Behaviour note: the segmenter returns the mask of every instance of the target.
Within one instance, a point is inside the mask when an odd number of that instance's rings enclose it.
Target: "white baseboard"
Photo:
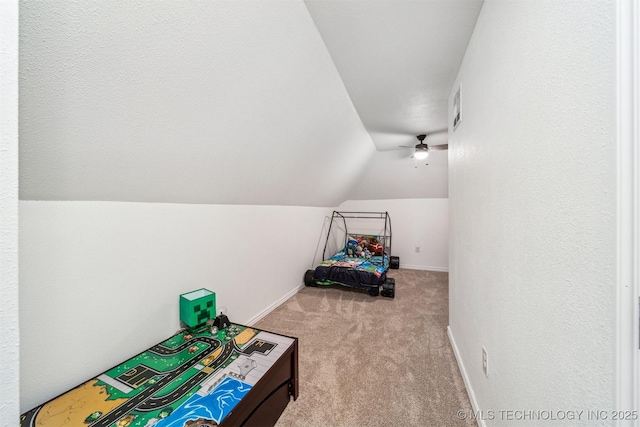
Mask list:
[[[448,336],[459,368],[469,397],[470,402],[472,406],[472,410],[477,414],[481,413],[478,403],[470,383],[470,381],[463,363],[457,346],[451,330],[449,325],[447,329]],[[486,427],[485,420],[481,419],[483,417],[477,417],[476,421],[479,427]]]
[[[302,289],[306,286],[302,284],[296,288],[295,288],[286,294],[278,300],[266,308],[251,319],[245,323],[249,326],[252,326],[271,312],[281,305],[290,298],[296,294]]]
[[[447,272],[450,270],[447,268],[428,266],[424,266],[410,265],[402,264],[401,263],[400,268],[404,269],[421,270],[431,271],[442,272]]]

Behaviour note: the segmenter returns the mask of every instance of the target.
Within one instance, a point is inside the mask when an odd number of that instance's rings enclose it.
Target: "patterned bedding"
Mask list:
[[[343,250],[324,261],[316,268],[314,278],[319,281],[332,281],[355,287],[362,285],[380,285],[386,280],[386,272],[389,266],[389,258],[386,254],[383,261],[383,256],[359,257],[349,257]]]
[[[348,257],[343,250],[340,252],[321,263],[320,266],[333,267],[331,266],[340,267],[346,267],[354,269],[358,271],[364,271],[372,273],[379,277],[387,271],[388,267],[388,257],[385,255],[385,263],[383,266],[381,256],[376,256],[368,258],[356,257]]]

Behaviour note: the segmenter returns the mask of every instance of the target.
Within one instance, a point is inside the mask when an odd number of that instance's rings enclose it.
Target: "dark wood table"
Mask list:
[[[94,427],[125,427],[131,425],[148,427],[199,426],[265,426],[274,425],[292,397],[298,399],[298,339],[240,325],[233,324],[225,332],[213,336],[207,327],[191,331],[185,330],[47,402],[32,409],[20,416],[21,427],[82,425]]]

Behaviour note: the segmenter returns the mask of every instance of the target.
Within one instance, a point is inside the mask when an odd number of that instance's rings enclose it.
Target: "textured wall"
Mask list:
[[[150,2],[141,0],[23,1],[20,6],[20,198],[31,200],[92,200],[319,206],[334,206],[346,199],[347,190],[372,156],[375,147],[364,128],[305,5],[300,1],[212,1]]]
[[[485,1],[457,79],[462,83],[462,122],[449,138],[450,256],[450,327],[479,407],[484,410],[610,410],[613,405],[615,316],[615,163],[615,2],[611,1]],[[489,378],[484,377],[481,364],[481,346],[485,346],[489,355]],[[487,425],[513,425],[513,421],[487,420]],[[521,422],[517,425],[540,425],[535,422]]]
[[[18,2],[9,0],[0,2],[0,260],[0,348],[0,423],[1,427],[15,426],[19,416],[19,379],[18,374],[19,360],[18,283]]]
[[[303,274],[313,261],[315,249],[325,218],[331,211],[325,208],[267,206],[194,205],[102,202],[64,202],[20,201],[20,295],[21,351],[20,356],[21,410],[25,411],[162,340],[179,328],[178,295],[187,291],[204,287],[216,292],[218,306],[226,306],[231,320],[242,323],[249,322],[302,284]],[[56,369],[42,369],[44,355],[47,365]]]
[[[448,224],[449,218],[449,199],[435,198],[419,199],[365,200],[349,200],[342,203],[337,209],[343,211],[372,211],[389,212],[392,226],[392,255],[400,256],[401,268],[408,268],[441,271],[447,271],[449,267],[448,258],[449,240],[448,242],[449,230]],[[420,247],[420,253],[415,252],[416,246]]]

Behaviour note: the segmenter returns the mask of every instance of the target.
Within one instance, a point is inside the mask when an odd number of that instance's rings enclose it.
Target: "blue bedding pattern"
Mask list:
[[[319,266],[333,267],[331,266],[340,267],[345,267],[352,268],[358,271],[364,271],[372,273],[379,277],[387,271],[388,267],[388,257],[385,255],[385,264],[383,265],[381,256],[374,256],[369,258],[355,257],[348,257],[344,251],[340,251],[340,252],[324,261]]]
[[[324,261],[316,268],[314,278],[319,281],[333,281],[354,287],[359,287],[362,285],[380,285],[386,280],[386,272],[389,266],[389,256],[373,256],[369,258],[353,257],[348,257],[345,251],[341,251]]]

